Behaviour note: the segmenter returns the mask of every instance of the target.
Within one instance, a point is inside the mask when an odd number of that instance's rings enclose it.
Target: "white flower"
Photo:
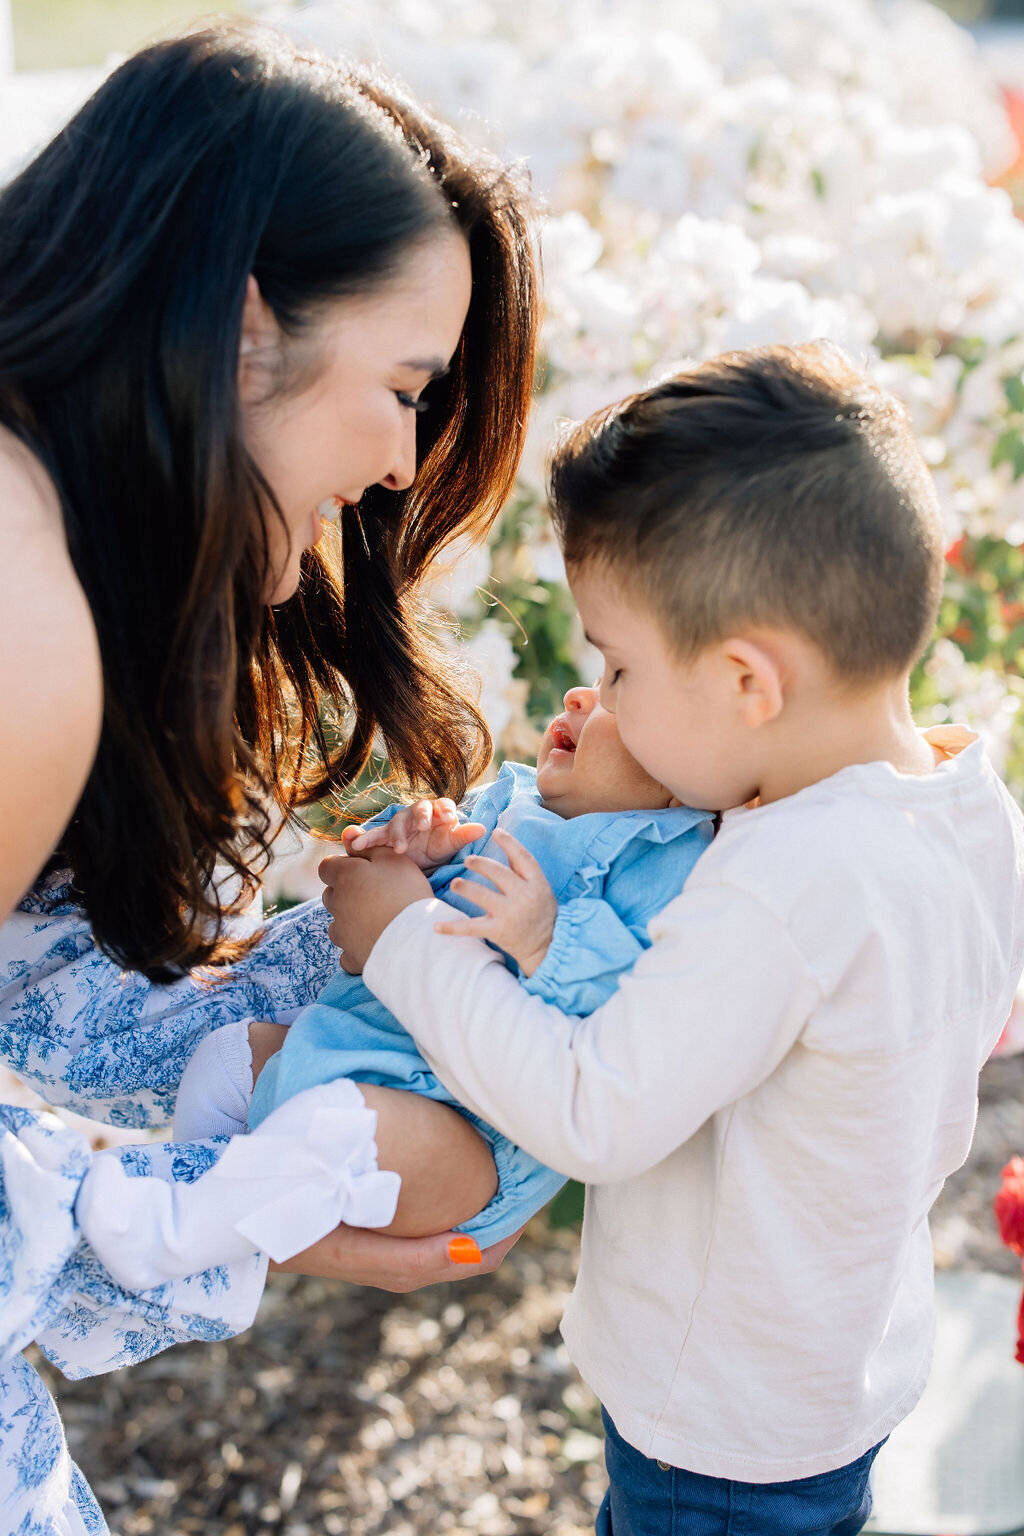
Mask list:
[[[511,729],[524,713],[528,684],[513,675],[518,662],[518,656],[505,626],[496,620],[486,620],[474,636],[461,644],[462,655],[480,680],[479,705],[489,726],[496,746],[501,747],[508,740]]]
[[[926,668],[943,697],[944,703],[935,712],[937,722],[951,721],[967,724],[980,734],[998,770],[1004,765],[1010,735],[1020,703],[1018,697],[1009,693],[1002,678],[992,671],[968,662],[952,640],[941,640],[936,643]]]
[[[448,614],[466,617],[479,611],[479,590],[486,587],[490,571],[491,553],[486,545],[468,538],[461,538],[444,550],[429,572],[422,585],[422,595],[431,606]]]

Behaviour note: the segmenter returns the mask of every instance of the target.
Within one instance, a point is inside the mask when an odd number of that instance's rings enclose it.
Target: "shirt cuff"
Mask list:
[[[548,948],[540,964],[529,977],[520,976],[519,980],[527,991],[551,1002],[564,982],[563,972],[566,962],[571,956],[578,942],[577,931],[578,927],[577,914],[571,901],[559,905]]]

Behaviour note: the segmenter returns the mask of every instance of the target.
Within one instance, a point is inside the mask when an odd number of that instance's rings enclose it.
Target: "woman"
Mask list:
[[[460,794],[487,756],[486,727],[424,630],[414,600],[417,578],[455,535],[484,532],[510,491],[521,450],[532,379],[536,296],[520,191],[508,175],[377,80],[300,55],[273,33],[217,29],[149,49],[127,62],[0,198],[0,917],[33,887],[0,931],[0,1056],[56,1102],[132,1127],[166,1121],[183,1064],[205,1031],[232,1018],[286,1019],[315,995],[336,964],[320,907],[300,908],[263,928],[246,910],[275,817],[352,782],[380,738],[400,778],[434,793]],[[204,1194],[224,1144],[164,1145],[98,1155],[47,1116],[0,1110],[0,1438],[0,1528],[33,1533],[104,1531],[103,1517],[67,1453],[54,1405],[18,1352],[35,1336],[69,1376],[112,1368],[185,1338],[226,1337],[252,1320],[267,1261],[251,1251],[139,1294],[110,1275],[75,1218],[105,1221],[96,1167],[157,1208]],[[340,1226],[287,1267],[398,1289],[495,1267],[498,1249],[467,1272],[449,1263],[445,1237],[405,1241]]]

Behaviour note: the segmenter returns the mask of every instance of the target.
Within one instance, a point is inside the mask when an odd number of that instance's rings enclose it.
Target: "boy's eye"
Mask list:
[[[412,410],[418,413],[422,413],[429,409],[429,401],[424,398],[415,398],[406,392],[400,391],[396,391],[396,396],[399,402],[404,408]]]

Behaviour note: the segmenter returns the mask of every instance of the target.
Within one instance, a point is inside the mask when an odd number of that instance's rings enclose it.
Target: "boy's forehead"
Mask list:
[[[650,628],[650,620],[635,597],[602,568],[586,567],[569,572],[568,578],[588,642],[601,649],[622,645],[637,635],[637,631]]]

